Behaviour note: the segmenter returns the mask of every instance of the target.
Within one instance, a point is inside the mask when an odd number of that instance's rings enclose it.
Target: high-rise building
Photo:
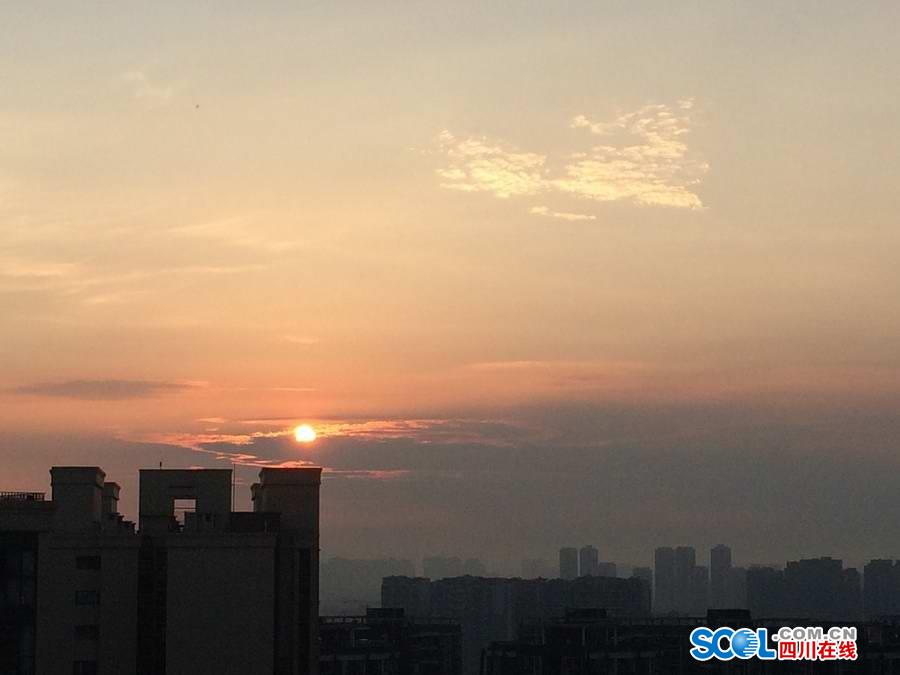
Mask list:
[[[602,561],[597,563],[596,572],[596,576],[613,577],[617,577],[617,568],[616,563],[610,562],[604,562]]]
[[[654,563],[654,586],[653,609],[656,614],[671,614],[675,609],[675,551],[670,547],[661,547],[656,549]]]
[[[634,578],[644,579],[651,588],[653,585],[653,569],[649,567],[642,567],[633,567],[631,576]]]
[[[695,566],[692,571],[689,594],[690,598],[686,613],[692,616],[704,616],[709,608],[709,581],[708,568],[704,566]]]
[[[649,567],[634,567],[631,574],[632,578],[637,578],[644,581],[646,590],[646,602],[647,606],[652,606],[652,592],[654,587],[653,580],[653,569]]]
[[[135,673],[139,675],[206,672],[233,674],[318,672],[318,558],[320,469],[263,469],[253,489],[254,512],[232,513],[232,476],[229,470],[141,470],[139,530],[118,513],[119,488],[98,467],[55,467],[51,470],[52,500],[45,500],[43,494],[0,493],[0,560],[14,560],[12,574],[8,563],[0,566],[8,586],[16,590],[14,622],[0,621],[0,673]]]
[[[710,607],[715,609],[734,608],[731,604],[732,599],[730,591],[730,586],[732,565],[732,556],[731,549],[727,546],[720,544],[713,547],[710,552],[710,573],[709,577]]]
[[[578,560],[578,550],[573,547],[562,547],[559,552],[559,578],[566,580],[571,580],[579,577]]]
[[[762,619],[774,618],[789,615],[785,580],[783,571],[772,567],[753,565],[746,571],[747,605],[752,616]]]
[[[598,551],[593,545],[588,545],[581,548],[579,552],[579,576],[598,576]]]
[[[747,608],[747,569],[743,567],[732,567],[730,570],[727,587],[728,591],[726,605],[726,609],[743,609]]]
[[[841,560],[828,557],[787,562],[784,572],[787,606],[792,613],[817,619],[855,619],[860,612],[861,604],[861,592],[859,576],[856,570],[844,570]]]
[[[900,563],[887,559],[873,559],[864,567],[863,584],[864,609],[866,617],[870,619],[882,616],[900,614]]]
[[[509,640],[514,637],[516,628],[526,620],[547,619],[564,615],[570,608],[594,610],[602,607],[610,617],[646,617],[650,610],[648,589],[645,581],[637,578],[623,579],[593,576],[585,576],[569,581],[557,579],[482,578],[466,576],[433,581],[412,578],[392,577],[384,580],[382,602],[383,608],[400,607],[407,616],[427,617],[414,612],[416,608],[403,604],[407,599],[416,602],[419,609],[427,606],[431,617],[453,617],[459,620],[462,631],[463,671],[466,675],[478,675],[482,651],[491,640]]]
[[[695,579],[696,553],[694,547],[684,546],[675,548],[674,577],[674,608],[676,612],[684,614],[693,614],[695,609],[694,604],[695,599],[693,589]]]

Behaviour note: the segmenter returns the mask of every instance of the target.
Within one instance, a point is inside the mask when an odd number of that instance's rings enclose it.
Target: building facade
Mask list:
[[[573,580],[552,579],[484,578],[467,576],[436,581],[421,578],[389,577],[384,579],[382,587],[382,607],[403,608],[407,616],[446,618],[457,620],[462,630],[463,675],[475,675],[479,672],[482,649],[493,640],[508,640],[513,638],[519,625],[524,622],[560,616],[569,608],[603,608],[611,616],[636,617],[650,615],[650,591],[646,581],[638,578],[622,579],[587,575]]]
[[[186,675],[200,672],[297,674],[315,673],[318,666],[318,513],[320,469],[263,469],[253,491],[254,512],[232,512],[232,478],[230,470],[141,470],[138,528],[118,513],[119,488],[98,467],[54,467],[51,471],[52,500],[12,492],[0,497],[0,574],[20,589],[15,603],[0,603],[0,646],[0,672],[4,675],[81,675],[133,673],[140,675]]]
[[[320,617],[320,675],[461,675],[461,632],[459,624],[453,620],[421,619],[406,616],[402,609],[377,609],[369,608],[364,616]]]
[[[571,580],[579,577],[579,554],[578,549],[571,547],[562,547],[559,552],[559,578],[566,580]]]

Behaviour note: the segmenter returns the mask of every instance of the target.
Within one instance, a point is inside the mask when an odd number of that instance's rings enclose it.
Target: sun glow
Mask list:
[[[298,425],[294,430],[294,436],[297,442],[302,443],[311,443],[316,439],[317,435],[313,427],[307,424]]]

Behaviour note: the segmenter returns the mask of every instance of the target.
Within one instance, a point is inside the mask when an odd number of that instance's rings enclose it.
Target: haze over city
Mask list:
[[[888,2],[650,2],[200,3],[122,7],[36,2],[0,9],[0,489],[47,490],[52,465],[97,465],[122,486],[124,514],[136,516],[138,468],[236,467],[239,504],[262,466],[322,466],[321,543],[324,554],[363,558],[479,557],[495,572],[515,572],[522,557],[554,560],[561,546],[597,545],[602,559],[650,566],[656,546],[730,544],[740,564],[832,555],[853,564],[900,556],[896,510],[900,429],[899,102],[896,90],[898,4]]]

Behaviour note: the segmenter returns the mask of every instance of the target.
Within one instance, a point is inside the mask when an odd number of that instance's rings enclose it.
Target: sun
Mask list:
[[[316,439],[317,435],[313,427],[307,424],[298,425],[294,430],[294,436],[297,442],[302,443],[311,443]]]

